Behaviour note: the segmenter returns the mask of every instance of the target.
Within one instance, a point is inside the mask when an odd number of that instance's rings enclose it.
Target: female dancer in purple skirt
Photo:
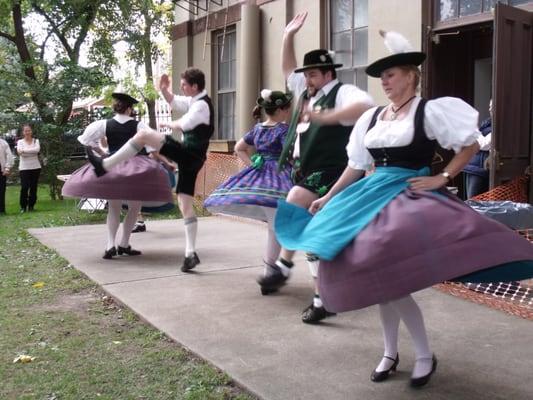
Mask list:
[[[425,58],[425,54],[413,51],[406,39],[394,32],[382,33],[392,55],[378,60],[367,67],[367,74],[381,79],[383,89],[390,102],[387,107],[367,110],[357,122],[347,147],[350,164],[328,194],[312,203],[309,211],[280,201],[276,218],[275,229],[279,241],[284,248],[309,251],[321,257],[318,285],[325,308],[334,312],[353,310],[379,303],[384,340],[384,355],[370,377],[373,382],[384,381],[399,366],[398,331],[400,320],[405,323],[414,344],[415,362],[410,381],[411,386],[420,387],[428,382],[437,365],[437,360],[430,349],[422,314],[411,293],[446,280],[458,280],[468,282],[485,282],[521,280],[533,276],[533,246],[515,232],[496,222],[478,214],[444,189],[449,180],[460,172],[479,148],[478,113],[461,99],[447,97],[426,101],[416,95],[420,74],[418,67]],[[436,143],[457,153],[440,174],[429,176]],[[374,174],[363,178],[365,171],[376,165]]]
[[[152,201],[168,203],[173,201],[167,174],[158,162],[148,157],[146,152],[142,151],[136,156],[119,164],[113,171],[100,178],[95,175],[94,168],[88,163],[73,173],[62,188],[62,195],[69,197],[108,199],[107,232],[107,242],[103,257],[110,260],[113,256],[123,254],[132,256],[141,255],[140,251],[132,249],[129,243],[131,232],[143,202]],[[89,125],[78,139],[83,145],[93,148],[98,151],[101,139],[105,138],[111,154],[119,149],[139,130],[148,128],[144,123],[134,120],[131,116],[134,104],[139,103],[135,98],[123,93],[113,93],[113,108],[116,114],[112,119],[96,121]],[[116,238],[120,221],[120,212],[124,202],[128,202],[128,211],[123,222],[121,238],[116,248]]]
[[[269,227],[264,261],[266,269],[275,264],[280,251],[280,247],[272,228],[273,218],[276,210],[278,199],[285,198],[292,185],[290,177],[290,165],[278,171],[277,163],[288,131],[288,125],[284,122],[289,116],[292,95],[281,92],[264,89],[257,101],[257,107],[253,110],[256,115],[263,108],[267,117],[266,121],[259,123],[238,142],[235,148],[236,154],[248,166],[219,186],[206,200],[204,205],[210,212],[227,214],[260,220],[268,223]]]

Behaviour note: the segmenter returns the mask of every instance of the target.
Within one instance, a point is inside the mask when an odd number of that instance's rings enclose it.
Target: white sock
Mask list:
[[[186,240],[185,255],[186,257],[191,256],[195,252],[195,248],[197,231],[197,219],[198,218],[194,217],[184,219],[185,235]]]
[[[429,374],[432,366],[432,353],[429,347],[423,316],[419,307],[410,295],[391,302],[390,302],[406,326],[411,336],[415,350],[415,366],[411,377],[415,378]]]
[[[126,248],[129,246],[129,241],[134,224],[135,226],[137,216],[143,204],[139,201],[128,201],[128,211],[123,221],[122,226],[122,235],[121,239],[120,246]]]
[[[121,162],[133,157],[141,150],[133,140],[134,139],[130,139],[127,143],[122,146],[119,150],[112,155],[102,160],[102,164],[103,168],[107,171]]]
[[[290,275],[290,273],[291,267],[287,266],[280,258],[276,261],[275,265],[279,267],[282,273],[285,277],[289,277]]]
[[[275,264],[280,252],[281,247],[276,238],[274,231],[269,227],[267,237],[267,242],[263,260],[266,264],[273,265]]]
[[[398,334],[400,319],[399,315],[390,303],[379,304],[380,316],[383,330],[384,346],[384,355],[393,359],[396,358],[398,351]],[[375,370],[379,372],[389,370],[394,363],[395,362],[387,358],[382,358],[381,362]]]
[[[120,224],[121,200],[108,200],[108,206],[107,221],[106,225],[107,229],[107,239],[106,250],[108,250],[115,246],[115,241],[116,235]]]
[[[317,294],[316,293],[313,299],[313,305],[315,308],[319,308],[323,307],[323,304],[319,295]]]
[[[307,252],[306,256],[308,267],[312,277],[316,279],[318,276],[319,262],[319,258],[315,255]]]

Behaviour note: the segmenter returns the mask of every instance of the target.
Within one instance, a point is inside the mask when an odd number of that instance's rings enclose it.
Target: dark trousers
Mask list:
[[[0,172],[0,213],[5,213],[5,199],[6,187],[7,177],[5,176]]]
[[[37,200],[37,191],[39,176],[42,169],[34,169],[32,170],[21,170],[20,173],[21,186],[20,197],[20,207],[25,210],[28,208],[32,210]]]
[[[468,199],[485,192],[489,190],[489,181],[488,177],[483,177],[473,174],[465,173],[465,181],[466,199]]]

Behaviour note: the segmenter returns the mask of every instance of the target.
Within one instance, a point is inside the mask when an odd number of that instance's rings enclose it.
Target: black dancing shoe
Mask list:
[[[422,387],[428,383],[430,379],[432,374],[436,371],[437,363],[437,359],[434,354],[432,357],[432,367],[430,372],[426,375],[416,378],[411,378],[410,381],[410,386],[416,388]]]
[[[144,232],[146,231],[146,225],[143,223],[141,223],[137,222],[131,232],[133,233]]]
[[[391,372],[395,372],[399,363],[399,355],[398,353],[395,359],[387,356],[382,357],[393,361],[393,363],[391,367],[387,370],[382,371],[378,371],[374,370],[371,375],[371,381],[376,382],[380,382],[386,380],[389,376]]]
[[[277,265],[269,265],[269,269],[267,273],[261,276],[257,279],[257,283],[261,286],[261,293],[264,295],[275,292],[285,284],[288,279],[288,276],[285,276]]]
[[[102,158],[97,156],[92,149],[88,146],[86,146],[85,149],[88,160],[94,168],[95,174],[99,177],[103,176],[107,172],[103,167],[102,162]]]
[[[302,322],[310,324],[315,324],[328,317],[336,315],[336,313],[329,312],[323,307],[316,307],[312,304],[302,311]]]
[[[112,259],[112,257],[117,255],[117,251],[115,247],[113,247],[105,251],[104,254],[102,258],[105,259]]]
[[[200,260],[196,252],[194,252],[193,255],[185,257],[181,269],[182,272],[187,272],[192,269],[196,267],[200,262]]]
[[[122,255],[123,254],[131,256],[135,256],[143,254],[141,253],[143,252],[136,250],[132,249],[131,246],[125,247],[118,246],[118,255]]]

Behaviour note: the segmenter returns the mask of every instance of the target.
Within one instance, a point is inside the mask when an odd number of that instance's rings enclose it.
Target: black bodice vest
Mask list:
[[[214,130],[214,111],[211,99],[206,95],[201,98],[197,101],[204,101],[207,103],[209,110],[209,125],[201,124],[189,131],[183,131],[183,145],[188,149],[193,151],[205,159],[205,155],[208,149],[210,138],[212,137]]]
[[[106,122],[106,137],[109,150],[110,153],[114,153],[119,149],[130,139],[135,135],[139,121],[134,120],[130,120],[122,124],[114,119],[108,119]]]
[[[424,130],[424,111],[427,100],[421,99],[417,107],[414,118],[414,133],[412,142],[405,146],[395,147],[373,148],[368,150],[374,159],[374,163],[376,167],[388,167],[386,166],[414,169],[418,170],[424,167],[430,167],[435,153],[436,141],[428,139]],[[375,125],[377,118],[383,107],[378,107],[374,114],[368,127],[367,132]]]

